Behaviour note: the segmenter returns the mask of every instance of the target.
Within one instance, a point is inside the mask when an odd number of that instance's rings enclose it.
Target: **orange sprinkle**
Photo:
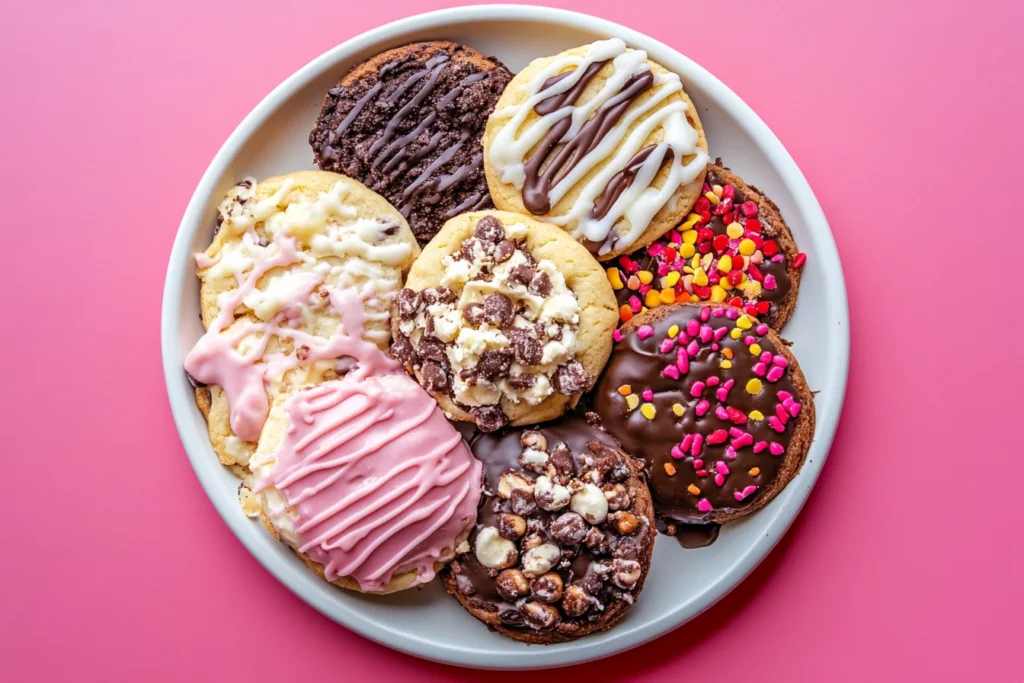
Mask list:
[[[673,476],[676,472],[676,468],[670,463],[666,462],[664,465],[664,469],[668,476]]]
[[[761,470],[757,467],[752,467],[748,472],[749,476],[755,477],[759,475]]]
[[[632,394],[631,385],[621,385],[617,390],[620,395],[625,396]]]
[[[733,351],[729,348],[723,348],[722,347],[721,352],[726,358],[731,359],[735,356],[734,355]]]
[[[695,496],[700,494],[701,490],[695,485],[694,484],[690,484],[687,489],[690,494],[695,495]]]
[[[624,305],[620,307],[619,314],[622,322],[627,322],[631,320],[633,316],[633,312],[629,305]]]

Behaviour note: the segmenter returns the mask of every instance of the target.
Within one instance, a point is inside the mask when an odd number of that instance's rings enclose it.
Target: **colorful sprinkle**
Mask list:
[[[698,501],[697,506],[698,510],[702,512],[709,512],[713,510],[711,503],[705,498],[703,498]]]
[[[621,290],[624,286],[618,268],[608,268],[606,272],[609,282],[614,290]]]
[[[759,411],[755,409],[748,413],[748,418],[751,420],[760,421],[764,420],[764,415]]]
[[[676,475],[676,468],[672,463],[666,462],[663,466],[666,473],[670,477]]]
[[[642,415],[648,420],[653,420],[656,415],[656,410],[653,404],[649,403],[645,403],[640,409]]]
[[[677,416],[682,416],[685,409],[683,405],[678,403],[674,403],[672,407],[673,413]]]
[[[747,485],[742,491],[738,491],[734,492],[734,496],[737,501],[741,501],[753,494],[757,489],[759,487],[752,485]]]
[[[690,494],[695,496],[701,494],[701,489],[692,483],[688,485],[687,490]]]
[[[632,389],[630,385],[622,385],[618,387],[617,391],[620,395],[624,396],[628,396],[632,393]]]
[[[628,411],[632,411],[634,410],[639,406],[640,400],[638,396],[632,394],[625,397],[626,402]]]
[[[760,473],[760,468],[756,467],[752,467],[748,472],[749,476],[755,477],[759,475]]]
[[[648,325],[643,325],[638,328],[637,333],[637,337],[641,340],[645,340],[650,337],[654,335],[654,330],[652,326]]]
[[[762,391],[763,385],[761,381],[756,378],[752,378],[746,383],[745,389],[749,394],[753,395],[757,395]]]

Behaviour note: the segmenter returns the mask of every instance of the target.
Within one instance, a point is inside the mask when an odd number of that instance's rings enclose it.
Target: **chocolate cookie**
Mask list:
[[[640,594],[649,566],[654,539],[653,507],[639,464],[621,451],[609,435],[577,414],[534,428],[479,435],[470,446],[484,467],[484,494],[477,523],[466,545],[441,575],[445,587],[470,613],[501,634],[523,642],[541,644],[566,641],[611,627],[622,617]]]
[[[792,314],[796,304],[801,268],[806,258],[797,248],[791,233],[774,203],[720,164],[720,158],[716,165],[709,165],[701,196],[686,220],[647,247],[620,258],[606,271],[618,299],[621,322],[627,322],[640,312],[676,302],[699,302],[726,303],[740,308],[779,331]]]
[[[484,174],[481,138],[488,118],[512,74],[496,58],[488,58],[470,48],[446,41],[410,44],[387,51],[353,68],[327,95],[309,140],[318,167],[357,178],[389,200],[406,218],[420,244],[428,242],[446,221],[462,212],[492,207]]]
[[[666,521],[686,523],[724,523],[759,509],[783,489],[801,466],[813,438],[815,417],[811,393],[791,351],[769,326],[733,307],[721,305],[677,304],[659,307],[636,317],[613,334],[619,339],[595,395],[595,408],[604,427],[633,455],[644,460],[656,509]]]

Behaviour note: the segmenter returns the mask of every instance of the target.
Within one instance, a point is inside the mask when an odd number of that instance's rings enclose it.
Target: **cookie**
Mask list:
[[[671,523],[724,523],[759,509],[781,491],[800,468],[813,438],[815,419],[812,395],[790,349],[769,326],[731,306],[688,304],[666,305],[637,316],[615,333],[619,340],[594,396],[594,407],[604,427],[633,455],[645,460],[651,492],[659,515]]]
[[[289,389],[336,377],[350,367],[356,340],[349,339],[344,328],[359,328],[362,341],[386,350],[390,339],[390,305],[419,249],[404,217],[383,199],[358,182],[334,173],[303,171],[258,182],[247,180],[231,189],[218,209],[218,222],[213,242],[204,253],[197,254],[202,319],[206,332],[189,353],[184,365],[197,387],[197,402],[207,420],[212,445],[223,463],[243,469],[251,455],[274,398]]]
[[[652,308],[676,302],[699,302],[726,303],[741,308],[778,331],[792,315],[797,299],[801,268],[806,258],[797,248],[790,230],[773,202],[720,164],[709,165],[703,188],[704,192],[685,221],[645,248],[619,258],[606,271],[618,299],[621,322],[628,322],[633,316]]]
[[[517,214],[490,211],[465,214],[449,221],[413,265],[404,290],[396,297],[392,313],[394,340],[392,352],[441,405],[451,419],[473,421],[482,431],[493,431],[505,425],[524,425],[556,418],[591,387],[611,352],[611,332],[616,322],[615,297],[601,267],[584,248],[558,228]]]
[[[446,221],[461,213],[492,207],[483,170],[481,139],[487,119],[512,75],[496,58],[489,58],[468,47],[445,41],[415,43],[389,50],[353,68],[327,95],[309,140],[318,167],[357,178],[389,200],[407,219],[420,244],[426,244]]]
[[[316,573],[342,587],[366,592],[387,593],[427,583],[453,555],[456,546],[464,542],[476,518],[481,492],[481,466],[430,396],[396,366],[396,374],[370,375],[361,368],[340,379],[282,394],[274,404],[250,464],[255,475],[253,490],[261,498],[263,522],[278,538],[293,548]]]
[[[608,260],[651,243],[683,219],[699,197],[708,157],[705,136],[696,110],[683,89],[679,77],[647,58],[646,52],[628,49],[621,39],[609,39],[536,60],[511,80],[489,120],[484,138],[486,179],[497,208],[530,214],[561,227],[590,248],[599,259]]]
[[[578,638],[614,626],[638,598],[648,570],[655,537],[653,507],[639,464],[623,453],[609,435],[576,414],[538,427],[480,435],[471,446],[484,467],[484,494],[479,516],[468,543],[441,574],[445,587],[471,614],[501,634],[523,642],[545,644]]]

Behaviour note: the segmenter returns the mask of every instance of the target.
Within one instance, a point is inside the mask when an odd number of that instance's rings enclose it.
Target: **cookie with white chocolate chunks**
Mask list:
[[[614,333],[618,341],[592,401],[603,425],[631,454],[645,461],[652,496],[659,516],[669,522],[691,524],[724,523],[757,510],[774,498],[797,473],[807,454],[814,434],[815,414],[812,394],[789,346],[765,323],[725,304],[686,304],[665,305],[638,316]]]
[[[685,221],[645,248],[619,257],[606,271],[618,299],[621,322],[628,322],[633,316],[652,308],[677,302],[699,302],[726,303],[740,308],[779,331],[791,316],[797,300],[801,268],[807,257],[798,250],[791,232],[774,202],[726,168],[719,161],[709,166],[702,195]]]
[[[593,385],[611,350],[611,332],[616,322],[614,294],[601,267],[584,248],[555,226],[504,211],[470,212],[449,221],[412,266],[405,287],[395,299],[392,315],[394,341],[391,351],[442,406],[451,419],[475,422],[482,431],[541,422],[558,417]]]
[[[318,171],[302,171],[257,182],[248,179],[231,189],[219,207],[214,239],[204,253],[196,254],[204,334],[186,357],[184,367],[197,386],[197,402],[206,419],[212,444],[222,462],[244,472],[274,398],[289,389],[337,377],[351,365],[342,354],[345,319],[359,328],[363,339],[386,351],[390,337],[389,313],[393,296],[401,289],[403,276],[420,251],[404,217],[382,198],[358,182],[337,174]]]
[[[484,137],[485,169],[492,199],[499,209],[531,214],[559,226],[591,249],[598,259],[607,260],[649,244],[684,219],[700,194],[708,157],[703,129],[695,108],[683,88],[679,77],[647,58],[645,51],[629,49],[620,38],[600,41],[534,61],[512,79],[490,117]]]
[[[523,642],[539,644],[567,641],[614,626],[637,599],[649,568],[655,533],[652,502],[639,465],[618,448],[613,438],[578,414],[536,427],[477,436],[471,447],[484,466],[484,496],[477,523],[468,543],[441,574],[446,589],[474,616],[501,634]]]

